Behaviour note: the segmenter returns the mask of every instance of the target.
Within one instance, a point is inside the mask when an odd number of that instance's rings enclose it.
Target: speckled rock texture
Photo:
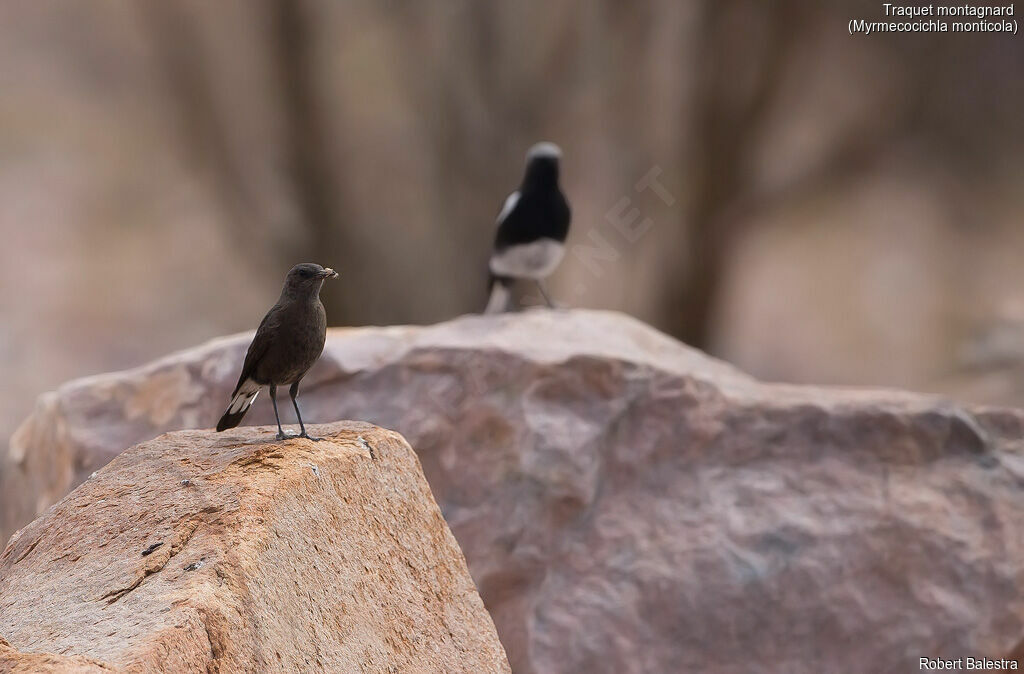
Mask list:
[[[539,310],[495,317],[466,317],[434,326],[331,330],[324,356],[305,381],[301,398],[307,419],[360,418],[399,431],[413,443],[441,509],[464,554],[516,674],[674,672],[725,674],[917,671],[918,657],[1004,656],[1024,631],[1024,470],[1022,413],[1014,410],[962,408],[939,398],[901,393],[763,384],[626,316],[608,312]],[[74,382],[45,397],[14,439],[0,484],[12,491],[2,497],[23,522],[125,447],[172,428],[211,426],[223,410],[248,340],[246,335],[226,338],[131,371]],[[246,422],[272,422],[269,399],[261,398]]]
[[[114,674],[117,670],[105,664],[95,660],[78,656],[58,656],[47,653],[23,653],[14,648],[4,639],[0,638],[0,674]]]
[[[269,428],[244,428],[221,434],[180,430],[129,449],[12,538],[0,558],[0,672],[409,672],[509,672],[509,667],[492,623],[467,571],[465,560],[432,497],[414,453],[399,435],[367,424],[344,422],[310,429],[326,439],[277,441]]]

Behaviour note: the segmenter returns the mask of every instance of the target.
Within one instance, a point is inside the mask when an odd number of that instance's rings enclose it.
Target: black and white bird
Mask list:
[[[497,218],[497,230],[493,252],[489,261],[490,277],[490,297],[484,313],[497,313],[507,310],[513,282],[520,279],[535,281],[548,305],[554,307],[542,281],[553,272],[564,255],[564,243],[568,233],[571,216],[570,207],[559,186],[559,163],[562,153],[557,144],[542,142],[532,146],[527,154],[525,175],[519,189],[508,196]]]
[[[263,386],[268,386],[278,428],[277,439],[282,440],[288,437],[282,429],[276,401],[277,386],[289,386],[289,393],[300,427],[300,437],[312,439],[306,432],[296,400],[300,381],[322,353],[326,337],[326,313],[319,295],[324,280],[339,276],[334,270],[310,262],[294,266],[288,273],[279,299],[262,320],[248,349],[240,375],[228,408],[217,424],[217,432],[237,426],[253,403]]]

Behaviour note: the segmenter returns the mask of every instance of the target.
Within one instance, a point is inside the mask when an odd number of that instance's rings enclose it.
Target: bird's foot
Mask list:
[[[280,441],[294,438],[299,436],[292,434],[281,431],[279,431],[276,436],[276,439]]]
[[[305,431],[294,437],[304,438],[310,440],[314,442],[319,442],[325,439],[321,437],[310,436]]]

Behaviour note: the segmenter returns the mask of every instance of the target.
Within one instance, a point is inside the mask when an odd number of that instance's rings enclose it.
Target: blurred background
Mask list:
[[[3,2],[0,25],[0,435],[5,441],[40,393],[74,377],[128,367],[222,334],[255,328],[293,262],[311,260],[340,269],[342,280],[325,287],[331,325],[427,323],[482,309],[495,214],[521,177],[524,153],[535,140],[555,140],[564,150],[563,187],[575,210],[568,256],[548,285],[564,305],[622,310],[765,379],[798,382],[898,386],[987,403],[1024,405],[1024,41],[1004,34],[847,34],[849,18],[880,19],[880,3],[739,0],[525,0],[514,2],[344,0],[111,0]]]

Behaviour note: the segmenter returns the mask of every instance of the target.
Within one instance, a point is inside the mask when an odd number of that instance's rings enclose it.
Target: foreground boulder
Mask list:
[[[1001,656],[1024,634],[1024,603],[1017,601],[1024,562],[1024,459],[1019,452],[1022,413],[1003,410],[964,410],[936,398],[886,391],[859,391],[763,384],[620,314],[585,311],[534,311],[498,317],[466,317],[436,326],[332,330],[322,360],[304,381],[303,410],[309,419],[360,418],[399,430],[414,444],[435,496],[467,559],[516,673],[579,672],[916,672],[919,657]],[[75,382],[44,398],[14,439],[2,481],[22,519],[47,505],[123,447],[175,427],[213,425],[223,409],[249,339],[247,335],[226,338],[135,370]],[[273,418],[269,400],[260,400],[246,422],[269,423]]]
[[[507,672],[508,665],[493,626],[469,576],[464,559],[433,500],[413,452],[399,435],[365,424],[342,423],[310,429],[327,439],[275,441],[270,430],[245,428],[222,434],[199,431],[174,432],[130,449],[13,537],[0,559],[0,671],[105,672]]]

